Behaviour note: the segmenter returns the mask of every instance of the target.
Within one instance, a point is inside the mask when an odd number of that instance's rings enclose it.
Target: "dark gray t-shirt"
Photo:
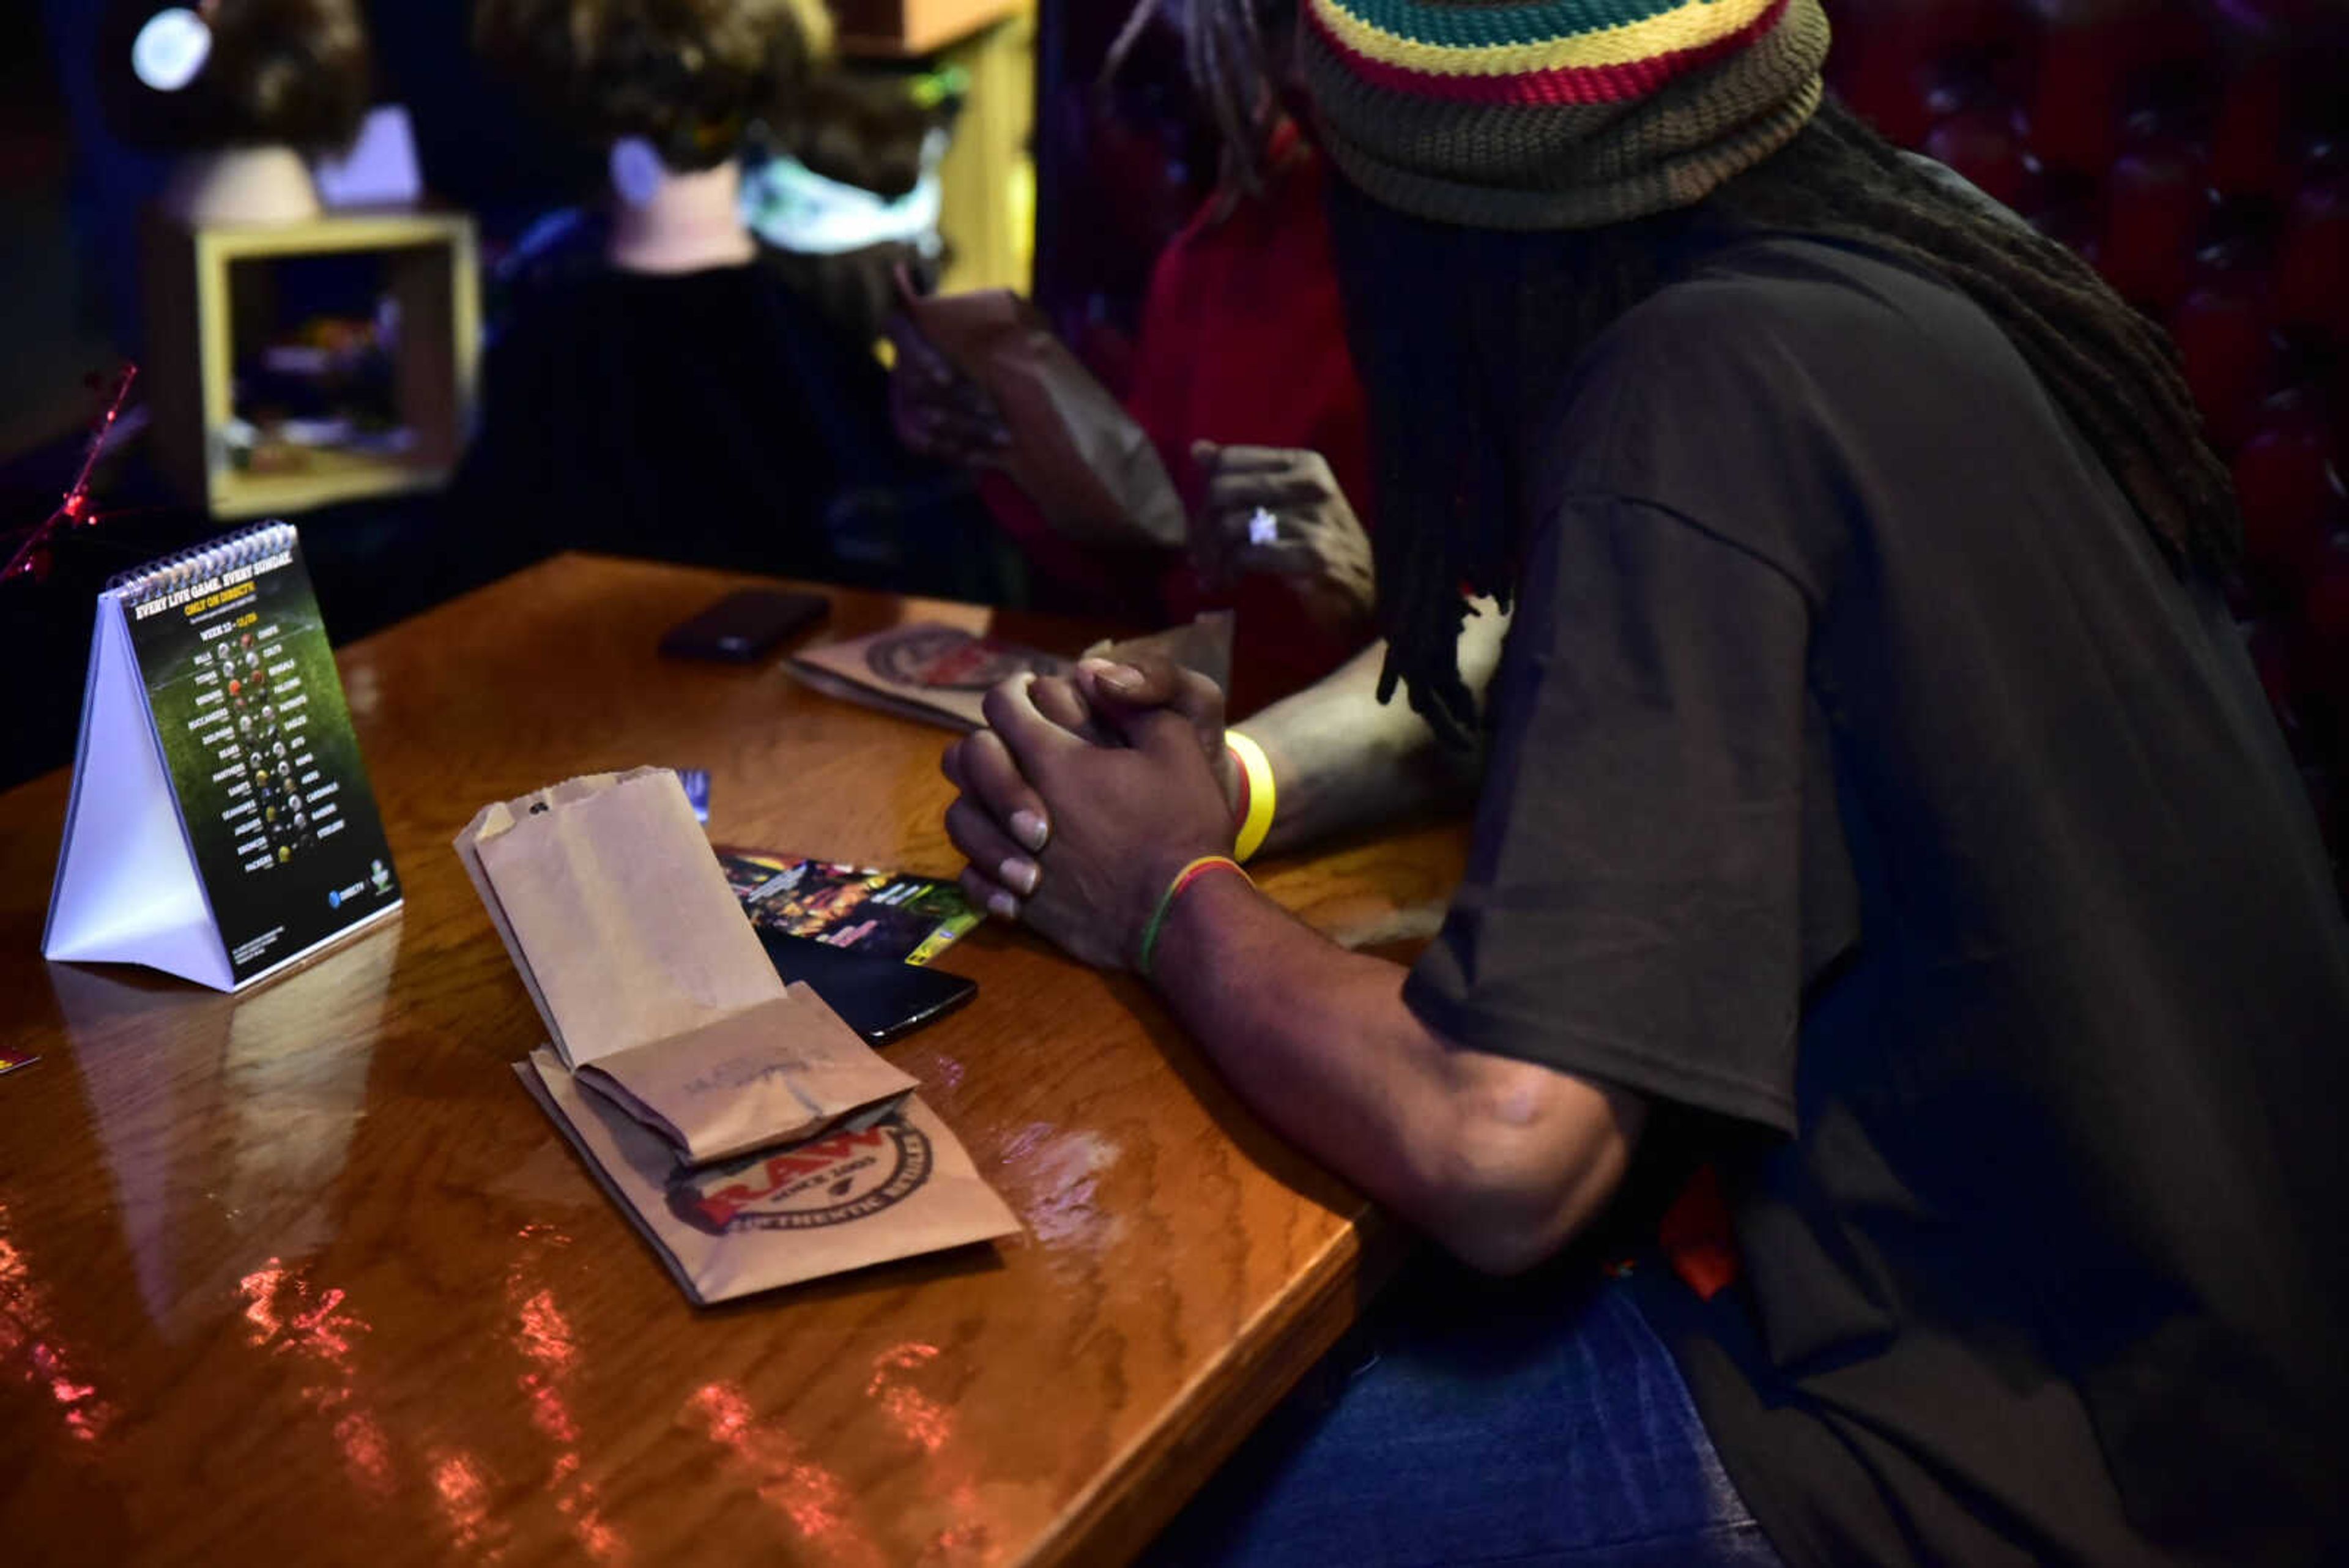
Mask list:
[[[2173,573],[2097,459],[1993,322],[1955,292],[1871,254],[1806,240],[1743,241],[1625,317],[1578,363],[1557,425],[1494,706],[1496,734],[1468,879],[1404,994],[1422,1019],[1454,1040],[1644,1092],[1702,1128],[1728,1194],[1744,1272],[1707,1303],[1654,1271],[1641,1287],[1731,1471],[1777,1547],[1794,1563],[2318,1562],[2340,1545],[2349,1207],[2344,1206],[2349,940],[2300,787],[2218,597]]]

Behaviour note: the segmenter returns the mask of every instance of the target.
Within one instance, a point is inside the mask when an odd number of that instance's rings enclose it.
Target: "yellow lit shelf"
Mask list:
[[[400,457],[316,448],[301,453],[297,465],[264,472],[232,468],[213,479],[211,507],[213,515],[224,519],[277,516],[349,501],[437,489],[447,483],[450,471],[449,464],[427,465]]]
[[[175,489],[224,520],[290,513],[339,502],[434,488],[445,482],[460,451],[477,389],[480,303],[474,229],[469,217],[446,212],[342,213],[287,225],[191,227],[158,216],[144,235],[149,312],[149,357],[145,373],[158,463]],[[236,351],[253,340],[253,322],[239,320],[235,268],[290,258],[372,253],[382,256],[386,292],[397,307],[398,327],[391,362],[397,418],[411,435],[410,450],[398,456],[312,449],[283,471],[256,472],[238,466],[225,436],[233,410],[233,367]]]
[[[1036,0],[833,0],[840,50],[852,58],[883,59],[927,58],[961,67],[971,79],[968,98],[942,166],[940,229],[952,252],[941,290],[950,293],[994,286],[1027,292],[1032,275],[1035,179],[1030,151],[1035,94]]]
[[[931,55],[1019,12],[1033,10],[1033,0],[832,0],[839,48],[844,55],[872,57],[904,57]]]

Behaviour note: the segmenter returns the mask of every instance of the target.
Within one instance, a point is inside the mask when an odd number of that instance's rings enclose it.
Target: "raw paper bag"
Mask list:
[[[695,1165],[730,1158],[765,1146],[810,1138],[835,1127],[868,1125],[895,1111],[916,1081],[879,1056],[805,983],[787,986],[785,995],[680,1035],[604,1056],[578,1067],[574,1078],[669,1140],[681,1161]]]
[[[1145,540],[1164,548],[1181,547],[1187,536],[1185,508],[1151,439],[1102,384],[1072,356],[1032,304],[1008,290],[985,290],[950,296],[904,297],[902,304],[918,330],[991,398],[1011,437],[1005,461],[1018,484],[1080,542],[1132,545]]]
[[[583,1093],[553,1051],[543,1047],[514,1069],[695,1303],[706,1304],[888,1261],[1015,1234],[1021,1227],[1009,1209],[978,1175],[968,1155],[936,1114],[916,1096],[877,1123],[841,1128],[809,1141],[701,1168],[678,1167],[659,1137],[596,1096]]]
[[[846,1119],[885,1113],[914,1086],[914,1080],[874,1054],[809,990],[787,991],[730,889],[672,771],[650,767],[622,774],[589,775],[483,809],[458,839],[457,849],[533,998],[565,1067],[670,1143],[678,1158],[694,1164],[812,1135]]]
[[[821,645],[792,656],[787,665],[793,674],[820,691],[921,722],[968,731],[982,727],[984,696],[996,685],[1020,673],[1062,675],[1070,666],[1055,656],[943,624],[910,622],[852,639]]]

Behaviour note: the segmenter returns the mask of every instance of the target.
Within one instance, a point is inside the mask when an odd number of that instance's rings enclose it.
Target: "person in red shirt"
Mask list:
[[[1365,511],[1371,473],[1367,414],[1347,338],[1324,208],[1324,161],[1268,97],[1247,110],[1216,191],[1157,259],[1145,301],[1127,410],[1154,443],[1192,520],[1185,549],[1171,550],[1121,519],[1057,518],[1019,489],[993,461],[1009,438],[985,400],[902,317],[892,330],[899,355],[893,390],[899,435],[916,452],[978,465],[989,510],[1041,573],[1100,601],[1142,607],[1174,622],[1216,607],[1236,610],[1232,709],[1241,714],[1318,681],[1372,640],[1373,572]]]

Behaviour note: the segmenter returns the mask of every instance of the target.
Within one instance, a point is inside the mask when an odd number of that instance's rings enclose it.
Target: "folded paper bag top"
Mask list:
[[[683,1163],[697,1165],[727,1158],[771,1145],[811,1139],[831,1129],[867,1127],[897,1110],[917,1082],[880,1057],[805,984],[790,985],[783,996],[667,1040],[605,1055],[578,1068],[575,1078],[671,1141]]]
[[[667,1140],[684,1163],[698,1164],[888,1114],[916,1082],[874,1054],[808,988],[785,988],[730,888],[673,772],[653,768],[575,779],[481,812],[456,845],[553,1036],[558,1055],[589,1086]]]

